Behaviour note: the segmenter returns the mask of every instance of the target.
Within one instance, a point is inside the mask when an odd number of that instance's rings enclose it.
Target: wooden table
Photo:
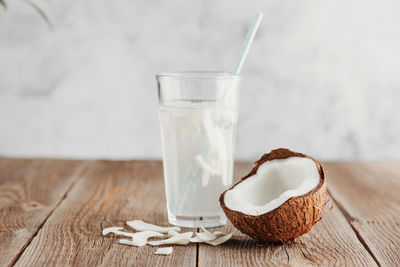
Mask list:
[[[123,226],[126,220],[139,219],[162,225],[167,225],[161,161],[86,161],[43,159],[20,159],[0,158],[0,266],[14,265],[21,266],[63,266],[67,265],[88,266],[100,265],[107,266],[121,265],[126,266],[237,266],[256,265],[260,266],[277,265],[365,265],[400,266],[400,163],[325,163],[324,166],[328,173],[328,188],[334,203],[334,209],[326,214],[310,233],[299,238],[296,243],[288,245],[269,244],[263,245],[238,232],[229,224],[223,229],[234,232],[233,240],[217,247],[201,244],[174,247],[174,253],[168,256],[153,255],[155,248],[148,246],[138,248],[117,244],[118,237],[101,235],[102,228],[110,226]],[[237,178],[247,173],[250,167],[250,163],[237,163],[235,173]]]

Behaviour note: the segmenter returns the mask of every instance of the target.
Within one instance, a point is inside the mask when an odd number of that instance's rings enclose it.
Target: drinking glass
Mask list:
[[[208,227],[220,226],[226,224],[226,218],[219,205],[219,195],[232,185],[234,159],[233,159],[238,111],[240,80],[240,76],[225,72],[179,72],[175,73],[163,73],[157,74],[159,104],[158,105],[161,132],[165,189],[167,202],[168,218],[170,223],[179,226],[196,228],[201,226]]]

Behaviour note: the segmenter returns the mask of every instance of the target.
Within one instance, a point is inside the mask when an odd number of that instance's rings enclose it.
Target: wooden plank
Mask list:
[[[400,266],[400,163],[332,163],[327,165],[328,175],[331,179],[330,187],[330,191],[332,195],[346,215],[351,225],[361,240],[379,263],[383,266]]]
[[[156,248],[150,246],[134,247],[118,244],[118,238],[113,236],[102,237],[101,231],[104,227],[113,226],[124,226],[125,221],[133,219],[140,219],[161,225],[168,225],[166,210],[161,162],[154,161],[111,162],[99,161],[94,163],[88,171],[84,173],[62,203],[48,219],[41,230],[22,255],[16,265],[21,266],[31,265],[38,266],[62,266],[66,265],[91,266],[144,266],[196,266],[196,243],[188,246],[175,246],[173,254],[168,256],[153,255]]]
[[[234,229],[230,223],[225,227],[220,229],[227,231],[233,231],[234,234],[233,239],[224,244],[216,247],[200,244],[199,249],[199,266],[263,266],[286,265],[304,266],[307,265],[337,265],[341,266],[345,265],[352,266],[357,265],[372,266],[376,265],[373,259],[368,252],[360,242],[352,229],[339,209],[335,208],[330,212],[326,212],[321,221],[314,226],[311,232],[302,236],[293,244],[289,245],[267,244],[261,244]],[[236,165],[236,173],[239,178],[248,172],[250,164],[241,163]],[[330,185],[330,180],[328,180],[328,188]]]
[[[6,266],[13,263],[28,244],[49,215],[55,208],[68,190],[72,184],[77,174],[84,164],[79,161],[27,159],[16,159],[0,158],[0,266]]]

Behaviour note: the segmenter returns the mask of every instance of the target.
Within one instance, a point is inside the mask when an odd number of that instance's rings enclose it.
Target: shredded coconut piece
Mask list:
[[[123,239],[119,240],[119,243],[128,245],[137,246],[142,246],[146,245],[147,241],[148,238],[153,237],[160,237],[165,236],[161,233],[152,231],[146,231],[134,233],[126,232],[120,230],[123,230],[123,227],[110,227],[109,228],[105,228],[102,232],[103,236],[112,233],[123,236],[129,237],[133,238],[131,240]]]
[[[167,239],[160,240],[154,241],[149,241],[148,244],[152,246],[156,246],[168,244],[186,245],[189,243],[189,239],[179,235],[177,236],[173,236]]]
[[[180,237],[185,238],[189,240],[193,235],[193,232],[186,232],[181,234],[180,233]]]
[[[214,168],[204,161],[204,160],[201,154],[194,156],[195,161],[200,165],[203,170],[212,176],[220,176],[221,174],[219,170]]]
[[[202,226],[201,225],[201,230],[204,232],[196,233],[196,236],[203,241],[209,241],[214,240],[218,237],[217,236],[206,229]]]
[[[219,170],[218,171],[219,167],[215,168],[215,167],[207,163],[203,158],[201,154],[194,156],[194,159],[199,165],[202,169],[203,170],[202,175],[202,184],[203,186],[207,186],[210,178],[212,176],[221,176],[221,174]],[[216,161],[212,162],[215,163],[215,162]],[[218,161],[217,164],[219,163]]]
[[[123,230],[123,227],[107,227],[109,228],[104,228],[102,231],[102,235],[105,236],[109,234],[110,233],[116,233],[114,232]]]
[[[161,233],[168,233],[169,230],[172,230],[177,232],[181,231],[181,228],[179,227],[163,227],[145,222],[141,220],[131,220],[133,221],[128,221],[126,222],[128,226],[137,231],[153,231]]]
[[[207,230],[204,226],[200,226],[200,228],[203,232],[210,233],[211,233],[211,232]]]
[[[196,236],[192,238],[191,237],[189,241],[193,243],[200,243],[205,241],[203,240],[199,237],[196,235]]]
[[[216,246],[221,244],[227,241],[232,237],[232,233],[230,233],[228,234],[211,241],[206,241],[206,243],[211,245]]]
[[[169,230],[168,233],[169,236],[180,236],[182,238],[188,239],[188,240],[193,236],[193,232],[191,232],[179,233],[173,230]]]
[[[215,231],[212,233],[218,237],[225,235],[227,235],[227,233],[220,231]]]
[[[216,236],[215,235],[211,233],[211,234],[204,232],[200,232],[202,233],[196,233],[196,235],[200,240],[205,241],[209,241],[214,240],[218,237]]]
[[[153,237],[161,237],[165,236],[161,233],[153,231],[141,231],[143,232],[138,232],[133,234],[133,238],[141,238],[146,240],[146,242],[148,238]]]
[[[133,246],[137,246],[139,247],[143,246],[147,244],[147,242],[145,239],[137,238],[136,238],[134,239],[129,240],[125,239],[120,239],[119,242],[121,244],[129,245]]]
[[[103,236],[108,235],[110,233],[115,233],[113,234],[124,236],[133,238],[135,235],[135,233],[125,232],[120,230],[123,230],[123,227],[110,227],[108,228],[104,228],[102,232]]]
[[[180,234],[181,233],[177,233],[179,232],[173,230],[169,230],[168,232],[168,236],[176,236]]]
[[[172,253],[173,249],[172,247],[165,247],[163,248],[158,248],[154,253],[154,254],[163,255],[168,255]]]

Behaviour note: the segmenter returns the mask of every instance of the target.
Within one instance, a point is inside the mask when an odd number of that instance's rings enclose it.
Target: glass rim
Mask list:
[[[156,73],[156,78],[228,78],[241,77],[241,75],[239,74],[234,74],[230,72],[224,71],[180,71],[174,72],[176,71],[172,72],[164,72]]]

